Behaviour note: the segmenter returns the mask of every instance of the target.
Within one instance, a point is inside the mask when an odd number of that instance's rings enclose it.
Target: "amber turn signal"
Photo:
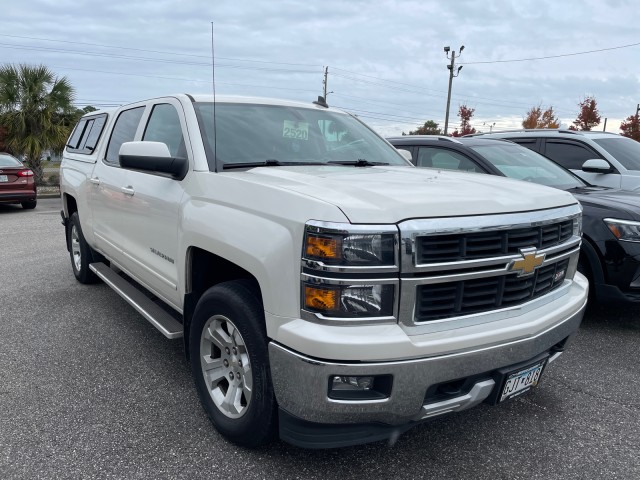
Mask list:
[[[327,311],[333,311],[337,310],[338,304],[338,289],[332,289],[316,288],[311,286],[305,285],[305,307],[316,310]]]
[[[312,235],[306,235],[306,243],[305,250],[307,256],[312,258],[336,260],[341,258],[341,251],[340,238],[332,237],[334,238],[323,237]]]

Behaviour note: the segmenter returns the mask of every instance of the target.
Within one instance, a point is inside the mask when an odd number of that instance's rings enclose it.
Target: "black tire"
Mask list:
[[[71,216],[69,222],[69,231],[68,236],[71,265],[74,275],[79,282],[85,284],[90,284],[98,282],[99,278],[89,269],[89,264],[94,262],[96,254],[93,250],[87,243],[83,235],[78,214],[76,211]]]
[[[37,202],[37,200],[31,200],[29,201],[21,202],[21,206],[25,209],[32,209],[36,208]]]
[[[274,438],[277,424],[277,405],[273,390],[270,373],[266,330],[262,305],[255,287],[250,281],[240,280],[222,283],[207,290],[198,301],[192,320],[189,335],[190,361],[192,373],[201,402],[212,423],[221,434],[236,444],[251,448],[267,444]],[[205,367],[207,363],[218,365],[210,370],[212,376],[205,381]],[[208,340],[204,330],[216,332],[217,340]],[[225,406],[226,398],[237,398],[237,405]],[[222,329],[228,340],[219,333]],[[225,353],[225,344],[230,347]]]

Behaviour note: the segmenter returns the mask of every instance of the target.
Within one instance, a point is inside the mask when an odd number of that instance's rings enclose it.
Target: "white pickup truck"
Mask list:
[[[354,116],[326,106],[322,100],[310,103],[180,94],[126,105],[113,112],[93,112],[82,117],[66,145],[61,170],[62,214],[73,273],[82,284],[102,279],[168,338],[183,338],[199,397],[214,426],[226,437],[246,447],[264,444],[276,434],[289,443],[311,448],[344,446],[392,438],[420,422],[482,403],[498,404],[532,389],[579,327],[587,299],[587,282],[576,270],[581,239],[581,207],[571,195],[563,191],[491,176],[414,168],[397,151]]]

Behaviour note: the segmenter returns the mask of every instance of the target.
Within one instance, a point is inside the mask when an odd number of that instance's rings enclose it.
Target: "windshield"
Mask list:
[[[19,160],[8,154],[0,154],[0,167],[19,167],[23,165]]]
[[[246,166],[256,166],[261,163],[270,166],[293,164],[324,164],[335,163],[359,166],[365,166],[377,164],[411,166],[397,151],[361,122],[347,114],[321,109],[255,104],[231,103],[218,103],[215,107],[216,128],[214,132],[213,103],[194,103],[205,143],[210,169],[215,171],[214,147],[219,169]],[[217,134],[215,146],[214,138]]]
[[[628,170],[640,170],[640,143],[630,138],[619,136],[609,138],[593,139],[593,141],[602,147]]]
[[[586,184],[572,174],[545,157],[524,147],[514,144],[505,143],[479,146],[471,146],[470,148],[482,156],[502,173],[510,178],[528,181],[565,190],[585,186]]]

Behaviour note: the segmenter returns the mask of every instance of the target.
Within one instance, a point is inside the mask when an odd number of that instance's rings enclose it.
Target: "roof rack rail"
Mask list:
[[[436,139],[440,141],[446,141],[454,143],[463,144],[454,137],[447,136],[443,135],[405,135],[401,136],[388,137],[388,138],[401,139],[405,138],[424,139]]]
[[[513,133],[536,132],[556,132],[566,134],[573,134],[577,135],[586,134],[605,134],[618,135],[613,132],[587,131],[583,131],[560,128],[548,128],[532,129],[522,128],[519,129],[495,130],[491,132],[487,132],[471,134],[464,135],[464,137],[470,137],[488,135],[495,133]]]

